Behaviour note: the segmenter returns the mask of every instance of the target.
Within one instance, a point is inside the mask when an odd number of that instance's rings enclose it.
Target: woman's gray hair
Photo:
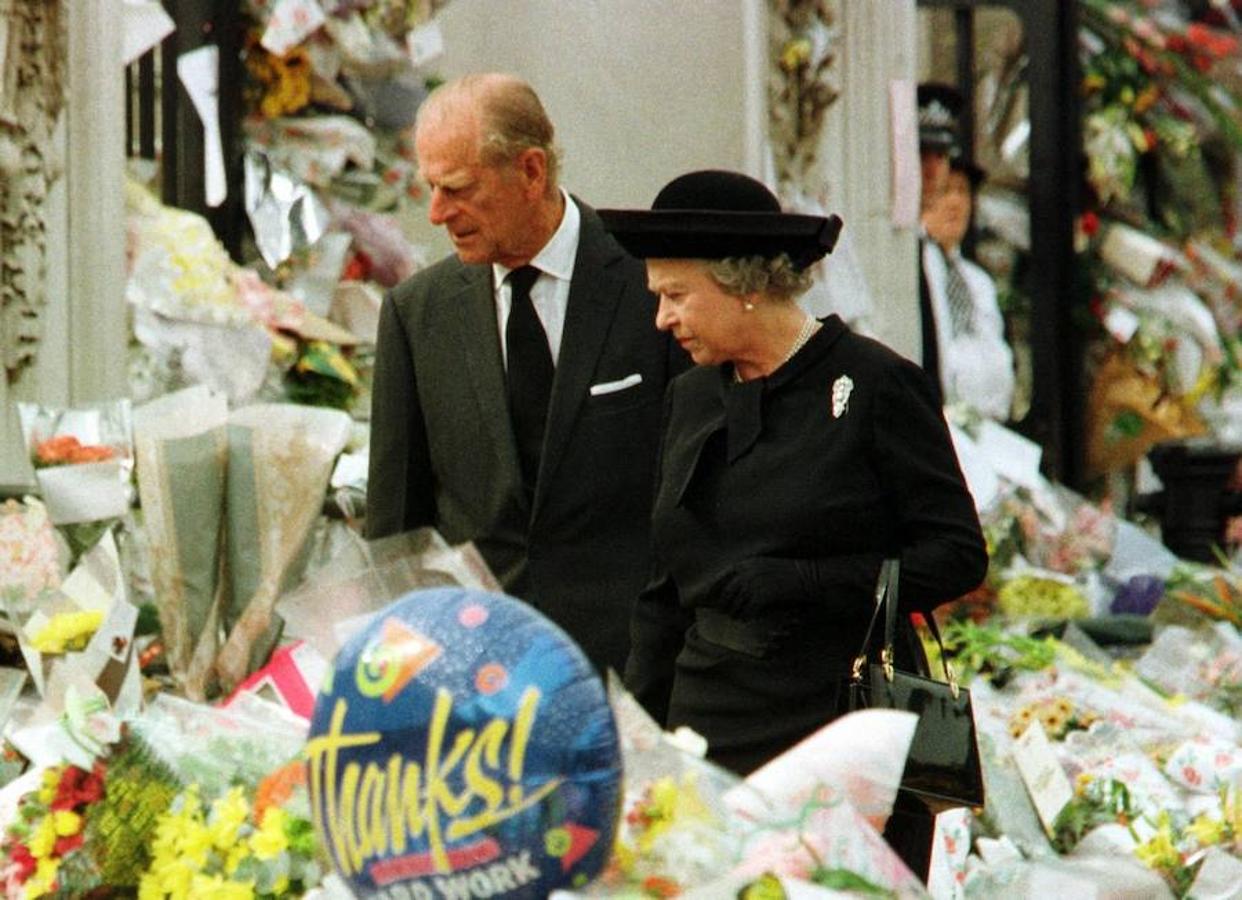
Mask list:
[[[432,115],[443,115],[453,104],[460,103],[476,112],[481,124],[480,152],[483,163],[492,166],[513,160],[526,149],[537,148],[544,152],[547,162],[547,177],[549,194],[557,189],[560,164],[560,151],[554,141],[554,127],[534,89],[525,81],[515,76],[498,73],[473,73],[443,84],[434,90],[424,102],[418,113],[419,119]]]
[[[752,256],[727,258],[716,260],[703,260],[708,273],[726,293],[736,296],[758,293],[764,294],[778,300],[793,300],[807,291],[813,283],[813,275],[809,268],[800,269],[795,266],[788,254],[781,254],[775,257]]]

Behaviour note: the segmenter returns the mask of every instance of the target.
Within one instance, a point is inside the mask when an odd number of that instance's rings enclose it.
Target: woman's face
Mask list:
[[[713,365],[734,359],[734,353],[744,336],[745,299],[726,293],[709,274],[701,261],[677,259],[648,259],[647,266],[649,289],[660,298],[655,324],[660,331],[669,331],[697,365]]]

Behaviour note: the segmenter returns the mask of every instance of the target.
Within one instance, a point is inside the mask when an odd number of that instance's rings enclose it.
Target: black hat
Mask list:
[[[917,89],[918,125],[920,149],[933,150],[950,154],[959,146],[958,120],[963,104],[963,98],[956,88],[944,83],[920,83]]]
[[[631,255],[641,258],[689,258],[712,259],[751,256],[773,257],[787,253],[796,267],[803,269],[832,251],[842,226],[840,216],[818,216],[783,213],[778,199],[761,182],[739,173],[721,170],[701,170],[682,175],[667,184],[657,195],[650,210],[598,209],[605,226]]]

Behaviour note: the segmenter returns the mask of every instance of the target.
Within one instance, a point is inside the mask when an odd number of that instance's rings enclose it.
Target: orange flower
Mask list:
[[[103,445],[84,445],[74,435],[59,435],[37,443],[34,450],[34,464],[39,467],[97,462],[111,460],[115,455],[114,448]]]
[[[261,823],[267,808],[275,806],[281,806],[287,802],[298,787],[304,785],[306,780],[306,764],[300,760],[294,760],[268,774],[257,786],[253,805],[254,821]]]

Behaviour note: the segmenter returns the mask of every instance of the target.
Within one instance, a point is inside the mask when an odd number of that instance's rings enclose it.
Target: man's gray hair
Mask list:
[[[557,188],[560,165],[560,151],[555,142],[554,126],[535,91],[527,82],[513,75],[497,73],[473,73],[448,82],[435,89],[424,102],[418,113],[418,121],[422,121],[425,115],[448,115],[452,104],[459,103],[476,112],[480,119],[482,161],[488,165],[497,165],[514,159],[526,149],[537,148],[545,152],[549,193]]]
[[[813,283],[813,276],[809,268],[797,269],[788,254],[781,254],[775,257],[752,256],[728,258],[704,261],[708,273],[726,293],[736,296],[742,296],[753,293],[761,293],[778,300],[793,300],[807,291]]]

